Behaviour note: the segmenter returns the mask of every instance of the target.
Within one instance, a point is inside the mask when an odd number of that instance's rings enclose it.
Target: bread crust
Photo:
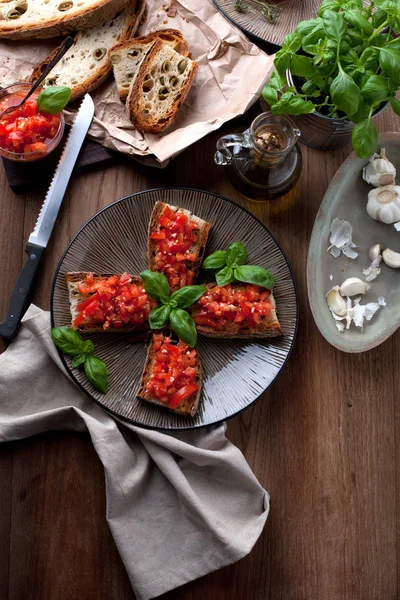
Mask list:
[[[44,24],[43,21],[30,24],[25,23],[19,24],[12,22],[13,23],[0,24],[0,38],[15,39],[43,39],[61,36],[74,31],[87,29],[95,27],[113,18],[117,13],[128,5],[133,0],[97,0],[95,4],[86,10],[82,8],[79,14],[69,15],[66,13],[61,13],[59,18],[54,17]]]
[[[165,43],[158,38],[142,63],[138,74],[135,80],[129,89],[127,100],[127,109],[130,120],[139,131],[156,133],[160,133],[164,131],[173,123],[193,83],[199,65],[196,61],[192,61],[191,71],[181,88],[173,106],[168,111],[161,121],[140,118],[143,111],[143,85],[147,74],[151,71],[153,62],[157,59],[157,55]]]
[[[199,238],[197,243],[190,250],[190,252],[196,254],[196,260],[192,262],[185,261],[187,266],[195,272],[195,280],[201,267],[201,266],[210,230],[212,225],[189,212],[188,210],[173,206],[170,205],[161,201],[156,201],[150,220],[148,235],[148,258],[150,270],[157,271],[155,264],[155,257],[157,250],[157,241],[150,239],[150,234],[159,231],[159,221],[164,211],[165,207],[169,207],[173,210],[179,210],[194,220],[199,221]]]
[[[152,337],[149,345],[146,359],[142,375],[140,386],[136,394],[137,398],[151,403],[176,413],[186,416],[194,417],[198,409],[202,390],[202,380],[203,374],[201,362],[197,350],[197,361],[196,370],[197,372],[195,380],[199,387],[199,389],[194,397],[185,400],[177,407],[173,409],[167,406],[156,398],[152,397],[146,390],[146,386],[150,378],[155,358],[155,353],[153,347],[154,342]]]
[[[67,272],[65,276],[68,288],[71,314],[71,328],[80,332],[89,333],[101,332],[106,333],[117,333],[140,332],[148,331],[149,327],[147,322],[139,326],[125,326],[119,329],[115,329],[107,330],[103,329],[102,325],[97,324],[76,326],[74,324],[74,320],[77,315],[76,306],[85,299],[76,288],[79,283],[84,283],[86,278],[87,272]],[[116,274],[94,274],[94,281],[106,278]],[[132,276],[132,283],[139,284],[143,283],[141,278],[136,276]]]

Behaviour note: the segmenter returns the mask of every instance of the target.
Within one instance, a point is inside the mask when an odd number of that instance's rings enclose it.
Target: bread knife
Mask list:
[[[18,332],[21,320],[27,309],[33,292],[34,282],[39,266],[41,257],[48,243],[67,187],[76,161],[82,145],[94,115],[94,105],[90,95],[86,94],[81,103],[66,141],[56,169],[38,216],[37,222],[25,248],[27,259],[17,280],[12,293],[7,316],[4,321],[0,323],[0,336],[6,339],[12,339]]]

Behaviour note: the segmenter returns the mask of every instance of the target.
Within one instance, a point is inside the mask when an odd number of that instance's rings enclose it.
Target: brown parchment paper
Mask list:
[[[119,151],[145,163],[163,167],[175,156],[193,143],[212,131],[217,129],[225,122],[245,112],[257,99],[273,65],[273,57],[267,55],[251,42],[218,11],[211,0],[175,0],[171,8],[167,0],[152,0],[147,0],[147,11],[136,35],[143,35],[156,29],[173,28],[180,29],[188,43],[193,58],[199,62],[199,68],[193,85],[173,125],[163,134],[142,134],[135,129],[128,119],[123,105],[120,101],[112,76],[91,94],[95,104],[95,117],[89,131],[89,137],[107,147]],[[35,65],[42,61],[60,40],[37,40],[25,42],[2,41],[0,43],[0,87],[28,78]],[[66,122],[72,122],[74,110],[69,108],[66,112]]]

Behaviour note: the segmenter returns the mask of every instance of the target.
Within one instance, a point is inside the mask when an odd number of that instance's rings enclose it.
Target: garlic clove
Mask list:
[[[362,176],[365,181],[371,185],[377,187],[395,184],[396,170],[393,164],[386,158],[385,149],[381,147],[381,151],[379,155],[375,153],[370,159],[368,164],[364,167]]]
[[[370,191],[368,195],[367,212],[370,217],[378,221],[388,224],[394,223],[400,220],[400,186],[392,185],[386,185]]]
[[[383,251],[382,256],[383,260],[387,266],[388,266],[392,268],[400,268],[400,253],[395,252],[388,248]]]
[[[345,280],[342,284],[339,291],[342,296],[349,296],[349,297],[361,294],[364,295],[369,287],[365,282],[360,279],[356,277],[352,277]]]
[[[336,286],[330,290],[326,295],[327,301],[328,306],[331,311],[337,315],[342,317],[346,315],[346,302],[340,294],[339,290],[339,286]]]
[[[369,250],[369,257],[371,261],[373,261],[379,257],[382,253],[382,248],[381,244],[374,244]]]

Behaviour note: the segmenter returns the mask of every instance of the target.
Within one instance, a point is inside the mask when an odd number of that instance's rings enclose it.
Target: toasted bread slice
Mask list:
[[[197,332],[202,335],[207,337],[224,338],[268,338],[277,337],[282,335],[282,331],[277,316],[275,299],[271,290],[268,300],[272,305],[272,309],[269,317],[263,317],[260,323],[255,325],[251,324],[246,320],[239,323],[228,322],[223,326],[219,330],[207,325],[196,323],[196,317],[201,309],[202,305],[198,302],[190,309],[190,313],[195,320]],[[219,287],[216,283],[206,284],[207,290],[212,290]],[[247,284],[236,282],[229,285],[239,287]]]
[[[36,0],[32,1],[20,0],[13,0],[0,2],[0,38],[17,39],[28,39],[57,37],[78,30],[94,28],[113,19],[117,13],[122,10],[129,4],[132,9],[137,0]]]
[[[165,131],[174,121],[192,85],[198,67],[198,63],[178,53],[167,43],[161,40],[157,40],[148,53],[141,65],[137,77],[129,89],[127,101],[127,110],[130,119],[137,129],[141,131],[159,133]]]
[[[139,71],[140,66],[157,39],[161,39],[167,43],[178,52],[185,56],[189,54],[187,43],[179,30],[171,29],[163,29],[151,33],[145,36],[131,39],[115,45],[109,50],[109,54],[113,69],[114,76],[121,101],[125,101],[128,95],[130,85],[134,82]]]
[[[87,272],[69,272],[65,274],[69,295],[71,318],[71,327],[76,330],[89,333],[98,332],[103,332],[122,333],[144,331],[148,330],[148,324],[147,319],[143,324],[137,325],[129,325],[125,324],[119,328],[112,328],[105,330],[102,324],[95,321],[89,317],[77,327],[74,323],[75,319],[80,313],[77,309],[78,304],[90,297],[82,295],[79,289],[79,284],[85,284]],[[110,277],[115,274],[94,274],[94,282]],[[139,285],[143,283],[140,277],[132,276],[131,280],[134,284]]]
[[[157,201],[154,207],[151,217],[149,227],[149,236],[153,233],[158,232],[160,228],[160,218],[163,214],[167,206],[175,212],[179,211],[186,215],[189,220],[197,222],[199,227],[198,232],[198,240],[188,251],[189,254],[194,254],[196,258],[192,261],[186,260],[185,263],[187,268],[194,272],[196,278],[200,269],[210,229],[212,225],[209,223],[192,214],[190,211],[170,205],[161,201]],[[158,269],[156,265],[157,241],[149,238],[148,255],[150,269],[154,271],[164,272],[162,269]],[[178,290],[180,286],[174,286],[170,284],[171,291]]]
[[[197,350],[196,355],[197,360],[196,365],[196,371],[195,382],[199,387],[196,393],[184,400],[175,408],[170,408],[169,406],[147,391],[147,385],[151,377],[156,358],[156,353],[154,349],[154,334],[149,346],[146,360],[142,376],[140,387],[136,395],[140,399],[170,410],[181,415],[194,417],[197,412],[201,395],[202,379],[202,367]]]
[[[135,32],[141,21],[145,8],[145,0],[137,0],[133,8],[128,8],[124,10],[110,21],[104,23],[88,31],[79,31],[75,37],[75,45],[69,50],[44,81],[44,86],[63,85],[71,88],[71,101],[94,89],[104,81],[111,71],[112,67],[108,51],[118,40],[126,40]],[[34,69],[30,81],[35,81],[40,75],[58,50],[57,47],[43,62]]]

